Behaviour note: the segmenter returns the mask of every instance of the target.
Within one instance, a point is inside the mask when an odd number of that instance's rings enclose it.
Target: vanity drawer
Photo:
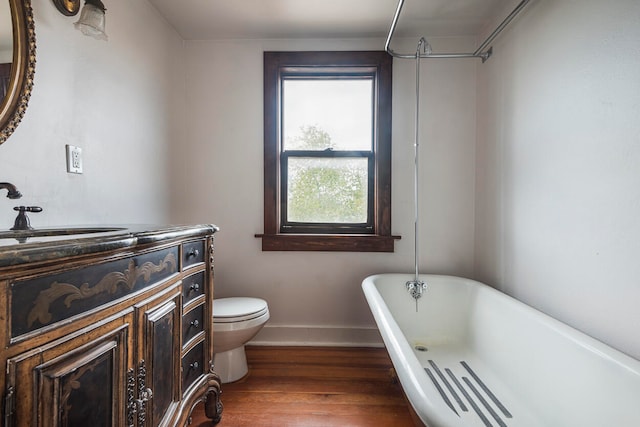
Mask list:
[[[183,305],[186,305],[190,301],[196,298],[204,293],[204,284],[205,276],[203,271],[198,273],[191,275],[187,277],[183,280]]]
[[[204,262],[205,250],[205,244],[203,239],[198,241],[190,242],[182,244],[182,268],[184,269],[192,265]]]
[[[192,310],[187,313],[183,315],[182,326],[183,345],[187,344],[190,340],[205,329],[204,318],[204,305],[201,304]]]
[[[187,390],[190,385],[205,373],[204,352],[204,341],[197,345],[182,358],[182,389],[183,393]]]
[[[170,248],[132,256],[109,262],[91,265],[39,277],[13,281],[10,285],[11,317],[11,336],[15,338],[33,331],[110,304],[155,285],[172,277],[177,271],[178,245]]]

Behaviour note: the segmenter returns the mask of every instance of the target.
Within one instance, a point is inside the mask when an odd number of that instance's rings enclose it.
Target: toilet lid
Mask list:
[[[267,311],[267,302],[259,298],[241,297],[231,297],[227,298],[214,299],[213,304],[213,315],[214,321],[224,322],[245,320],[253,318],[261,315]]]

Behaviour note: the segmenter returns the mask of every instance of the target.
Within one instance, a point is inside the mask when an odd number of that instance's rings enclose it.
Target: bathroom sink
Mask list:
[[[31,238],[56,237],[65,236],[76,236],[125,230],[125,228],[115,227],[92,227],[80,227],[58,228],[43,229],[21,230],[0,231],[0,239],[6,239],[4,238],[15,239],[22,241]]]

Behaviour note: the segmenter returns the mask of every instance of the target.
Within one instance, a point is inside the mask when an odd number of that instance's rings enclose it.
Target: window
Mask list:
[[[392,58],[385,52],[264,52],[264,234],[260,234],[263,250],[301,250],[393,252],[394,240],[400,238],[391,234],[391,88]]]

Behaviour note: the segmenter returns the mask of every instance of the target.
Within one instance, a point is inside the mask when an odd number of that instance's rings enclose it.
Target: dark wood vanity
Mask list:
[[[126,227],[79,236],[75,235],[34,237],[20,244],[7,238],[0,239],[0,338],[3,346],[0,360],[5,368],[0,378],[3,392],[2,421],[4,426],[182,426],[188,424],[191,412],[196,404],[204,402],[206,415],[215,423],[219,421],[222,410],[219,379],[213,370],[212,312],[213,290],[213,240],[217,227],[210,225],[172,227]]]

